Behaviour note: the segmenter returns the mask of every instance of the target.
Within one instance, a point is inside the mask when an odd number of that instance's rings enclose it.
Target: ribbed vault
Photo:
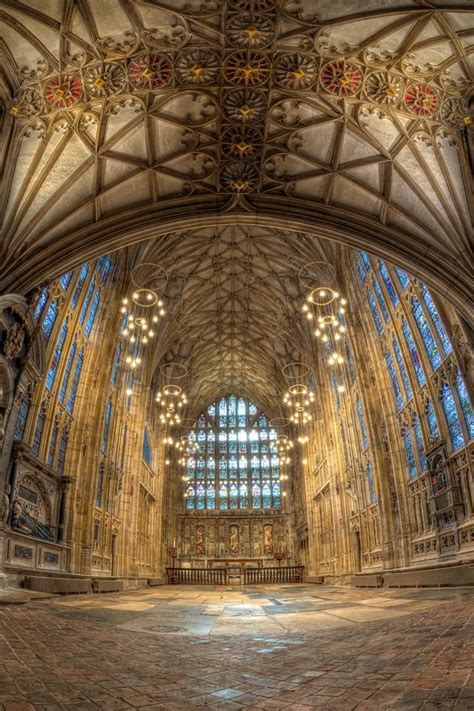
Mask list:
[[[469,61],[473,29],[469,2],[445,6],[433,3],[372,1],[363,13],[356,2],[315,3],[311,0],[152,1],[148,0],[53,2],[0,0],[2,100],[6,107],[2,199],[1,289],[26,289],[72,264],[155,234],[198,226],[193,221],[234,223],[254,217],[274,227],[288,218],[290,227],[369,247],[420,274],[464,309],[471,292],[469,239],[470,233],[469,174],[464,129],[472,77]]]
[[[314,341],[300,311],[304,292],[298,273],[304,265],[316,260],[329,261],[338,267],[338,246],[328,241],[316,241],[306,234],[237,225],[213,230],[196,230],[168,235],[151,242],[140,258],[141,263],[155,262],[167,270],[169,277],[162,294],[166,303],[167,313],[160,332],[159,347],[150,359],[148,378],[160,383],[160,366],[171,361],[185,364],[189,371],[182,383],[190,399],[190,412],[196,412],[209,400],[219,394],[235,391],[256,401],[275,417],[279,414],[282,393],[287,385],[281,368],[288,363],[296,361],[315,362]]]

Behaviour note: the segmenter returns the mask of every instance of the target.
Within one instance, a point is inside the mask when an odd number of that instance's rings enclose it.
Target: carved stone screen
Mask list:
[[[270,428],[268,418],[252,403],[241,397],[230,395],[208,405],[197,421],[197,425],[189,434],[190,452],[187,463],[188,484],[186,494],[186,506],[188,511],[197,510],[280,509],[281,505],[280,466],[278,455],[272,448],[277,436],[276,431]]]

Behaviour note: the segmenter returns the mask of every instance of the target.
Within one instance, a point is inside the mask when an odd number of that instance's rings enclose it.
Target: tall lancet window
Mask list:
[[[272,509],[281,507],[280,460],[274,448],[277,432],[270,428],[268,418],[256,405],[241,397],[230,395],[209,405],[197,420],[196,427],[189,433],[186,457],[187,484],[186,503],[188,510]]]

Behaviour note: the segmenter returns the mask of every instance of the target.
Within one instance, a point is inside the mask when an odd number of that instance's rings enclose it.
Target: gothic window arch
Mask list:
[[[189,433],[186,461],[187,479],[186,504],[188,510],[269,509],[281,507],[280,461],[274,447],[277,435],[269,426],[269,420],[255,404],[242,397],[229,395],[210,404],[197,420],[196,427]]]
[[[142,453],[142,457],[149,468],[152,464],[152,452],[151,441],[148,429],[145,427],[143,435]]]
[[[31,399],[29,393],[25,393],[20,403],[17,419],[14,432],[14,441],[22,441],[26,428],[27,421],[31,405]]]
[[[59,400],[62,404],[64,402],[68,386],[71,373],[72,367],[75,357],[77,349],[77,342],[75,339],[70,348],[66,363],[62,381],[59,394]]]
[[[77,392],[84,362],[84,351],[82,348],[78,355],[72,379],[69,395],[66,406],[66,410],[72,415],[73,414],[75,405]]]
[[[89,264],[85,263],[81,268],[71,301],[71,305],[76,308],[82,292],[85,283],[89,274],[90,268]]]
[[[362,440],[363,450],[367,450],[369,446],[369,442],[363,409],[362,404],[360,397],[357,397],[356,403],[356,407],[359,425],[360,434]]]
[[[43,433],[45,425],[46,419],[46,404],[44,401],[40,406],[36,423],[33,437],[32,446],[32,451],[35,456],[38,456],[40,451]]]
[[[452,351],[452,345],[445,328],[440,316],[429,291],[426,285],[422,283],[421,287],[421,291],[424,303],[434,325],[441,343],[444,354],[449,355]]]
[[[50,304],[43,319],[42,324],[42,332],[47,341],[48,340],[54,327],[58,314],[58,300],[54,299]]]
[[[65,292],[68,288],[72,279],[73,274],[73,270],[71,270],[62,275],[59,279],[59,282]]]
[[[109,398],[106,404],[104,420],[103,434],[102,439],[101,450],[104,454],[107,449],[110,426],[112,411],[112,402],[110,398]]]
[[[96,290],[92,303],[87,319],[85,329],[85,335],[90,336],[100,304],[100,292]]]
[[[455,451],[464,445],[464,436],[454,397],[451,388],[448,383],[444,382],[441,389],[441,401],[448,429],[452,446]]]
[[[57,371],[65,341],[68,333],[68,325],[66,321],[62,325],[53,353],[51,363],[46,376],[46,387],[50,390],[52,389],[56,378]]]
[[[386,289],[390,297],[392,304],[395,308],[399,303],[399,298],[393,283],[388,269],[386,264],[380,259],[378,261],[379,271],[383,280]]]
[[[395,367],[392,357],[389,351],[387,349],[385,356],[388,370],[394,393],[396,403],[396,407],[397,411],[401,410],[404,405],[404,400],[403,396],[398,379],[397,373]]]
[[[424,385],[426,381],[426,377],[422,362],[419,355],[411,330],[406,319],[403,316],[402,321],[402,330],[409,353],[414,370],[417,378],[418,384],[420,387]]]
[[[420,334],[430,363],[433,370],[434,370],[440,366],[442,361],[440,353],[431,329],[418,299],[414,297],[412,299],[412,312]]]
[[[456,371],[455,386],[460,403],[469,439],[474,438],[474,420],[471,402],[464,379],[462,375],[461,371],[458,367]]]
[[[41,292],[35,306],[34,311],[34,319],[39,322],[43,314],[46,305],[49,299],[49,292],[47,288],[44,288]]]

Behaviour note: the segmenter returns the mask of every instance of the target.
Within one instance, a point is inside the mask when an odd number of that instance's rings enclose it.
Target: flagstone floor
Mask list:
[[[109,595],[35,599],[25,604],[0,606],[0,707],[6,711],[107,709],[160,709],[168,711],[202,709],[292,709],[296,711],[315,709],[407,709],[474,709],[474,589],[362,590],[303,585],[285,586],[258,586],[246,588],[162,587]]]

